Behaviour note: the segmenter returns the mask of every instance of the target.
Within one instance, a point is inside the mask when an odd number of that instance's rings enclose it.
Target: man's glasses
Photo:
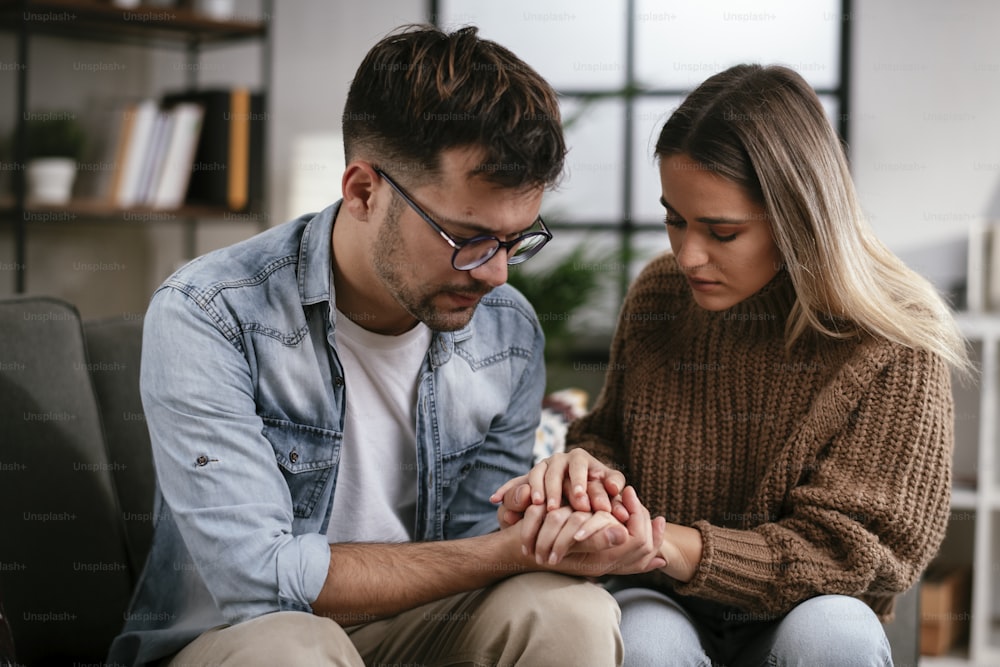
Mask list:
[[[497,237],[489,235],[478,236],[464,240],[454,238],[440,226],[411,199],[401,187],[381,169],[375,168],[375,172],[386,181],[405,202],[445,240],[454,250],[452,261],[453,268],[460,271],[469,271],[485,264],[498,252],[501,247],[507,250],[507,264],[512,265],[522,263],[536,254],[553,237],[540,215],[534,223],[540,226],[541,230],[526,233],[510,241],[502,241]]]

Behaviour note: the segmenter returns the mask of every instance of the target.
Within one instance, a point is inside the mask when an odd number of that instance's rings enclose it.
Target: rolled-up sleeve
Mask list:
[[[142,400],[148,424],[159,485],[194,564],[222,614],[232,623],[283,609],[310,611],[324,584],[331,554],[324,534],[293,534],[293,501],[258,413],[251,356],[246,354],[232,321],[180,287],[162,287],[154,296],[145,320],[141,377]]]

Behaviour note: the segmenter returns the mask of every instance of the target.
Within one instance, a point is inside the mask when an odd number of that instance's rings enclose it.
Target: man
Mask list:
[[[539,215],[542,193],[560,174],[565,153],[555,93],[531,68],[469,27],[451,34],[416,26],[388,36],[369,52],[352,83],[343,119],[346,158],[341,202],[190,263],[154,294],[145,322],[141,388],[159,481],[155,540],[124,629],[111,649],[111,664],[297,665],[432,664],[611,665],[621,661],[617,608],[608,593],[582,579],[563,575],[645,570],[655,564],[655,537],[640,506],[626,530],[615,525],[556,565],[537,562],[521,550],[521,525],[499,528],[489,496],[501,483],[528,470],[544,384],[543,339],[531,306],[505,283],[508,265],[530,259],[551,237]],[[545,532],[544,512],[520,523]]]

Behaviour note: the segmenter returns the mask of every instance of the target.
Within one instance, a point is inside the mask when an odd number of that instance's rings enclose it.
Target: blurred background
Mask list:
[[[75,23],[52,10],[24,22],[22,12],[5,12],[0,39],[0,110],[0,137],[5,138],[0,184],[8,206],[15,167],[11,137],[17,128],[18,77],[26,73],[25,111],[30,114],[53,110],[77,114],[87,136],[74,198],[100,197],[100,181],[108,178],[111,110],[123,98],[158,97],[194,81],[200,88],[246,86],[267,93],[264,191],[256,210],[227,216],[200,215],[192,229],[189,212],[88,216],[85,207],[61,209],[63,215],[28,214],[23,257],[17,258],[13,224],[0,225],[0,295],[17,291],[17,273],[22,273],[22,290],[66,296],[90,316],[142,311],[150,293],[179,262],[337,200],[341,165],[339,121],[347,87],[362,56],[376,40],[401,23],[429,21],[448,27],[477,24],[482,34],[509,47],[550,80],[562,95],[570,153],[562,186],[547,197],[543,211],[559,228],[554,243],[538,259],[555,257],[587,244],[593,270],[603,273],[604,296],[570,318],[573,330],[602,338],[609,334],[622,291],[641,264],[667,247],[657,203],[658,181],[650,150],[659,127],[684,93],[718,70],[740,61],[786,64],[800,71],[820,93],[832,121],[845,139],[863,204],[880,238],[945,290],[961,298],[969,227],[991,215],[990,204],[1000,176],[1000,126],[992,109],[1000,99],[1000,57],[993,36],[1000,21],[1000,5],[986,0],[949,4],[920,0],[837,0],[681,1],[521,0],[369,0],[363,4],[299,0],[264,5],[260,0],[236,0],[232,19],[260,22],[265,31],[250,38],[204,43],[193,60],[189,41],[106,37],[91,29],[48,35],[49,29]],[[134,23],[174,9],[162,1],[134,10]],[[18,29],[27,22],[30,32],[25,60],[18,53]],[[612,258],[598,251],[620,249]]]

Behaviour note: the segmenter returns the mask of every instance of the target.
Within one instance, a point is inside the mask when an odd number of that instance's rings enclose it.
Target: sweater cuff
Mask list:
[[[782,567],[762,534],[753,531],[724,528],[712,525],[705,521],[699,521],[692,526],[700,531],[703,542],[702,560],[690,582],[675,586],[678,593],[710,599],[741,607],[757,606],[761,600],[766,599]]]

